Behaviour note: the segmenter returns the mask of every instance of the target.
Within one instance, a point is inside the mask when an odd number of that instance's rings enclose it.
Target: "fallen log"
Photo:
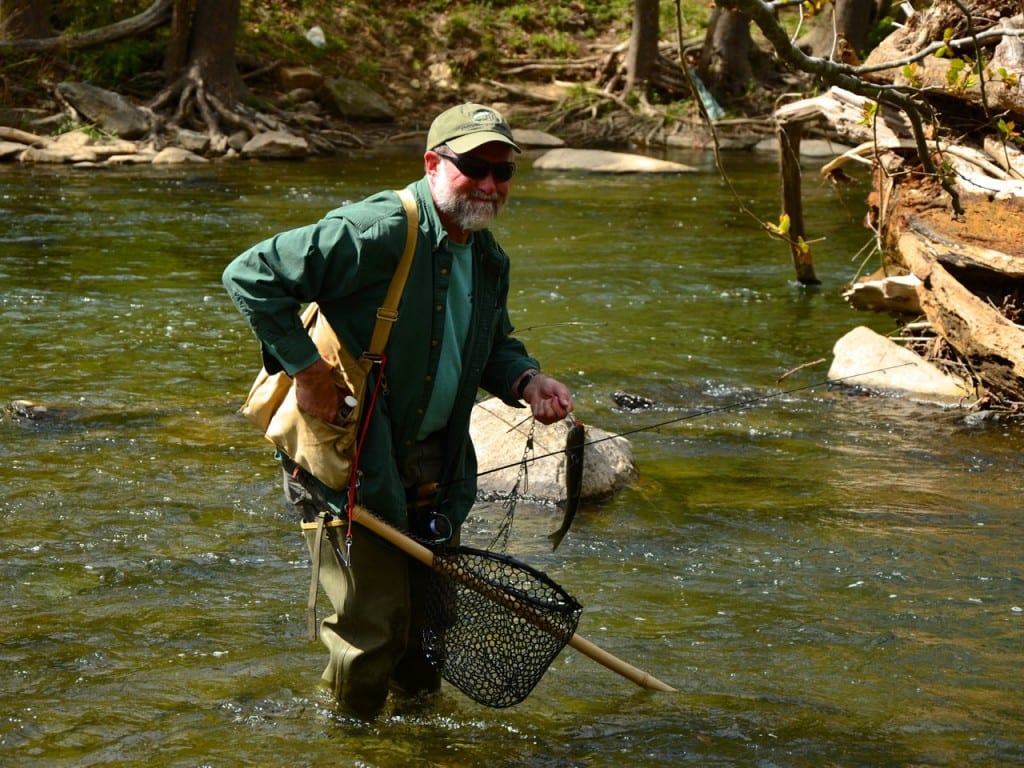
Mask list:
[[[919,233],[909,231],[899,235],[898,246],[904,262],[921,284],[918,289],[919,300],[924,313],[932,325],[966,361],[974,375],[998,396],[1019,402],[1024,401],[1024,330],[1005,317],[998,308],[980,298],[962,285],[940,262],[932,244]]]

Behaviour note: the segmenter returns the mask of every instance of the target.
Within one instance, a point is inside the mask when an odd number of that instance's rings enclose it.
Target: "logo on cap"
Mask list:
[[[474,123],[485,125],[497,125],[504,122],[503,118],[495,111],[488,109],[479,109],[473,113],[471,118]]]

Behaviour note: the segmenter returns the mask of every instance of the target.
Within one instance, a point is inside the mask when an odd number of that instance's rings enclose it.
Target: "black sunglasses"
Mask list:
[[[500,183],[510,181],[515,171],[517,165],[513,162],[507,162],[491,163],[476,157],[468,155],[459,156],[436,152],[439,156],[453,163],[462,175],[474,180],[482,180],[492,174],[494,181]]]

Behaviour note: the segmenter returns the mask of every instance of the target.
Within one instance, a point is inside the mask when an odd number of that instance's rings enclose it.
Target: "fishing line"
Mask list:
[[[517,328],[515,333],[522,333],[539,329],[544,328],[568,326],[579,327],[593,326],[594,327],[603,327],[608,325],[608,322],[598,321],[562,321],[560,322],[553,322],[537,324],[523,328]]]
[[[808,390],[817,387],[912,365],[911,361],[862,372],[839,378],[822,380],[798,387],[702,410],[648,425],[605,436],[585,443],[586,447],[617,438],[649,431],[655,431],[663,427],[691,419],[716,413],[742,408],[782,396]],[[519,466],[523,463],[565,454],[564,449],[555,451],[523,459],[514,463],[496,467],[478,473],[477,477]]]

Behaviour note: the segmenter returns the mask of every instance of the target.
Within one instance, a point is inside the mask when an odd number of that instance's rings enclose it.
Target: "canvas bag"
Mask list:
[[[383,362],[383,354],[392,325],[398,318],[397,309],[411,265],[418,228],[418,216],[415,198],[408,190],[398,190],[407,218],[407,237],[400,263],[392,279],[383,305],[379,308],[371,342],[366,352],[358,358],[353,357],[340,341],[315,303],[309,304],[302,316],[303,322],[322,356],[331,366],[336,385],[352,393],[358,402],[340,423],[330,423],[300,411],[297,404],[293,379],[284,372],[269,374],[264,366],[259,372],[240,410],[270,441],[300,466],[332,489],[343,489],[348,483],[356,466],[359,446],[357,434],[372,405],[374,393],[366,391],[373,366]]]

